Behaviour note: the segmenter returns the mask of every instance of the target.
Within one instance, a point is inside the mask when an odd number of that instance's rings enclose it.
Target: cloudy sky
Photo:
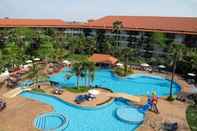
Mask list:
[[[110,15],[136,15],[141,16],[139,15],[158,16],[188,16],[197,17],[197,0],[0,0],[0,18],[6,17],[15,18],[59,18],[63,19],[67,21],[84,21],[88,19],[98,18],[98,17]]]

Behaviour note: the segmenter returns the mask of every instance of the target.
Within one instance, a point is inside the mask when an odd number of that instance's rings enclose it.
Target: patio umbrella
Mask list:
[[[149,67],[150,65],[146,63],[142,63],[141,66],[145,67]]]
[[[120,63],[115,64],[120,67],[123,67],[123,65],[124,64]]]
[[[40,58],[35,58],[32,60],[36,61],[40,61]]]
[[[67,60],[64,60],[63,63],[65,64],[69,64],[67,65],[71,64],[71,62]]]
[[[27,60],[26,63],[32,63],[32,60]]]
[[[166,68],[166,66],[162,65],[157,66],[160,68]]]
[[[194,77],[197,75],[193,73],[189,73],[186,75]]]
[[[94,95],[98,95],[100,92],[98,90],[92,89],[87,92]]]

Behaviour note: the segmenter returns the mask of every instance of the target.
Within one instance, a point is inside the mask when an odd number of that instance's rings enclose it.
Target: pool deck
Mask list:
[[[33,121],[36,115],[37,115],[44,112],[48,112],[52,111],[52,107],[49,106],[38,102],[37,101],[31,100],[18,96],[13,99],[10,99],[6,100],[7,104],[7,105],[6,109],[1,112],[0,113],[0,118],[1,116],[0,123],[0,131],[37,131],[33,124]],[[188,105],[187,103],[182,103],[177,101],[169,102],[164,99],[164,98],[160,98],[162,99],[159,99],[158,107],[160,112],[160,114],[156,114],[151,112],[147,112],[144,122],[137,130],[140,131],[154,131],[158,129],[161,124],[161,123],[165,121],[178,122],[181,128],[177,129],[180,131],[189,131],[189,128],[186,120],[186,116],[185,112]],[[80,104],[79,106],[90,107],[94,107],[107,101],[111,101],[113,96],[111,95],[112,93],[108,91],[100,89],[97,89],[101,92],[100,93],[97,97],[98,98],[91,101],[86,101]],[[74,93],[67,91],[63,91],[65,92],[61,95],[55,95],[58,97],[67,102],[78,105],[74,102],[75,97],[82,93]],[[176,75],[175,78],[176,82],[181,85],[182,89],[182,91],[186,92],[189,91],[189,85],[178,75]],[[150,73],[143,71],[134,71],[137,73],[142,73],[146,74],[157,75],[169,78],[171,78],[171,74],[169,73],[164,74],[162,73]],[[8,91],[10,91],[5,87],[2,86],[4,85],[0,85],[0,99],[4,93]],[[52,95],[51,91],[54,89],[49,86],[41,86],[41,88],[42,88]],[[145,103],[147,98],[142,96],[143,97],[140,97],[142,101],[141,106]]]
[[[22,96],[17,96],[13,99],[6,99],[7,107],[3,110],[0,113],[0,131],[39,131],[34,127],[33,122],[34,119],[38,114],[46,112],[50,112],[52,111],[52,107],[48,106],[50,105],[43,104],[37,101],[35,101],[21,97]],[[2,95],[6,92],[10,90],[2,85],[0,85],[0,98],[2,98]]]
[[[154,113],[150,111],[146,113],[144,122],[143,123],[137,130],[138,131],[159,131],[159,130],[161,127],[162,123],[167,122],[174,123],[172,122],[177,122],[178,124],[178,130],[176,131],[190,131],[190,129],[186,120],[186,110],[188,105],[187,103],[183,103],[178,101],[169,102],[164,99],[159,99],[158,106],[159,112],[161,113],[157,114]]]
[[[143,123],[137,130],[138,131],[155,131],[159,130],[160,127],[161,129],[161,124],[165,122],[177,122],[178,124],[178,131],[190,131],[186,118],[186,110],[189,104],[182,102],[176,101],[170,102],[166,100],[165,101],[166,97],[162,97],[158,102],[158,108],[160,113],[158,114],[151,112],[150,111],[146,113],[144,122]],[[189,92],[190,88],[189,85],[180,75],[176,74],[175,75],[174,79],[181,87],[181,92]],[[144,71],[135,70],[135,73],[139,73],[151,75],[156,75],[164,77],[169,79],[170,81],[171,77],[171,73],[167,72],[168,73],[163,73],[153,72],[151,73]]]
[[[75,100],[74,102],[75,99],[78,95],[87,94],[87,92],[83,93],[75,93],[68,91],[64,90],[64,92],[60,95],[55,95],[51,92],[55,89],[49,85],[44,85],[46,86],[41,86],[41,88],[45,90],[47,94],[55,96],[66,102],[68,102],[72,104],[84,107],[96,107],[98,105],[105,104],[103,103],[110,102],[112,100],[111,96],[103,95],[104,94],[111,92],[109,91],[104,89],[98,88],[100,89],[96,89],[101,93],[95,97],[97,98],[89,101],[85,101],[80,104],[76,104]]]

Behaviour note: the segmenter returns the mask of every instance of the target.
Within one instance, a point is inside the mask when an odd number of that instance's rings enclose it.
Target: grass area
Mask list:
[[[78,87],[71,87],[73,88],[68,87],[70,88],[65,87],[65,90],[68,91],[75,93],[80,93],[87,92],[90,88],[89,87],[81,86],[80,87],[76,88]]]
[[[32,89],[32,93],[33,92],[45,93],[45,91],[43,89],[39,88],[36,88]]]
[[[187,110],[186,113],[187,120],[190,127],[191,131],[197,131],[197,105],[190,105]]]
[[[124,68],[117,67],[113,69],[113,72],[119,76],[121,76],[121,77],[129,75],[134,73],[133,69],[132,68],[128,68],[126,73],[125,75],[125,71]]]

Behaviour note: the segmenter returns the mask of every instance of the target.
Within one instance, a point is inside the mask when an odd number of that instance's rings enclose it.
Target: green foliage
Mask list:
[[[96,36],[87,37],[90,32],[89,30],[79,36],[71,35],[67,35],[61,30],[50,28],[41,29],[27,28],[18,28],[0,29],[0,37],[1,41],[0,48],[0,71],[4,71],[6,67],[7,68],[12,68],[13,66],[17,66],[24,63],[26,60],[38,57],[49,60],[62,61],[63,59],[67,59],[73,61],[86,61],[89,55],[93,54],[95,52],[107,54],[111,54],[115,56],[120,60],[124,62],[124,65],[130,64],[149,63],[155,65],[163,64],[169,67],[171,67],[174,56],[178,57],[177,58],[177,67],[176,71],[180,73],[195,72],[197,71],[197,49],[187,47],[182,44],[172,43],[164,33],[141,33],[142,37],[138,40],[131,36],[137,32],[130,32],[129,43],[132,50],[130,51],[125,50],[125,48],[119,46],[119,34],[123,27],[122,21],[115,21],[113,24],[112,37],[105,36],[105,30],[97,30]],[[146,34],[147,34],[151,37],[145,37]],[[128,69],[124,68],[125,72]]]
[[[90,88],[83,86],[78,86],[80,87],[75,87],[69,88],[71,87],[67,88],[69,87],[65,87],[65,90],[68,91],[75,93],[81,93],[88,92],[88,91]]]
[[[41,58],[44,59],[52,59],[55,53],[55,50],[53,44],[54,46],[53,42],[54,41],[49,38],[47,37],[49,36],[45,36],[45,39],[44,37],[41,43],[39,48],[38,49],[37,51],[36,49],[36,55]]]
[[[167,38],[166,37],[164,33],[158,32],[154,32],[151,37],[151,41],[149,42],[153,42],[151,43],[156,44],[160,46],[160,47],[164,47],[166,43]]]
[[[135,72],[130,68],[129,67],[127,71],[125,74],[125,69],[124,68],[116,67],[114,69],[113,67],[113,72],[119,76],[121,76],[121,77],[133,74]]]
[[[40,88],[34,88],[30,91],[34,92],[45,93],[46,93],[45,90],[44,90]]]
[[[191,131],[197,131],[197,106],[195,105],[191,105],[189,106],[188,107],[186,113],[187,121],[190,127]]]
[[[95,73],[95,63],[91,62],[86,60],[87,61],[82,61],[74,63],[72,67],[72,73],[77,77],[77,81],[76,82],[78,88],[79,86],[79,78],[83,78],[85,82],[85,86],[87,87],[90,86],[90,83],[93,82]]]
[[[25,55],[24,57],[24,50],[22,48],[18,48],[15,42],[10,42],[12,43],[8,43],[5,47],[4,49],[3,47],[2,53],[2,57],[1,57],[4,62],[4,64],[9,66],[9,64],[12,68],[15,64],[17,66],[21,64],[22,63],[23,63]]]
[[[88,60],[88,56],[86,55],[74,54],[70,53],[65,56],[66,58],[67,59],[74,62],[83,61],[84,61]]]

